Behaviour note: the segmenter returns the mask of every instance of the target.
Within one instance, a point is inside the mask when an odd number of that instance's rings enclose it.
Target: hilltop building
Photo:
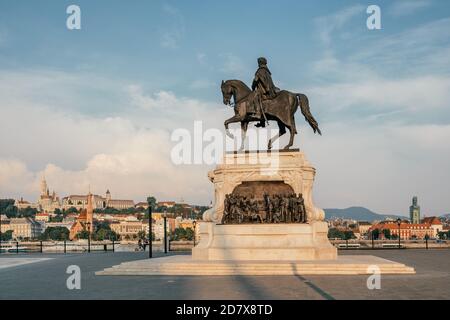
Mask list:
[[[97,195],[92,195],[92,204],[94,209],[99,209],[112,208],[120,210],[124,209],[135,208],[134,200],[126,200],[112,199],[111,194],[108,189],[104,197]],[[64,209],[68,209],[74,207],[79,210],[87,208],[88,202],[88,195],[71,195],[63,198],[62,205]]]
[[[14,206],[18,208],[19,210],[21,209],[25,209],[30,208],[40,210],[40,207],[38,203],[31,203],[28,201],[27,201],[22,198],[19,200],[15,200]]]
[[[54,213],[55,209],[60,209],[61,205],[60,204],[60,199],[59,199],[54,190],[51,194],[50,192],[45,178],[44,176],[41,181],[40,190],[40,196],[38,200],[38,203],[40,210],[50,213]]]

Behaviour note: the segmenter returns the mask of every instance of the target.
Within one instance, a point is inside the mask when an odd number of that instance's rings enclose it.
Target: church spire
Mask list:
[[[41,182],[40,184],[40,188],[41,196],[45,196],[47,193],[48,188],[47,183],[45,177],[45,172],[42,176]]]

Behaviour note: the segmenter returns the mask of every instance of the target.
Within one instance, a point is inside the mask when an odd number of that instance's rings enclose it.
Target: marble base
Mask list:
[[[200,243],[192,251],[192,256],[193,260],[208,260],[221,261],[225,260],[242,261],[262,260],[285,261],[328,260],[333,260],[337,258],[337,250],[329,241],[327,237],[328,228],[325,222],[315,221],[308,224],[256,224],[220,225],[210,222],[204,222],[200,223]]]

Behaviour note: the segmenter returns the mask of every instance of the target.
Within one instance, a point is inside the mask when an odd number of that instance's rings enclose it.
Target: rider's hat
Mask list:
[[[257,61],[258,61],[258,65],[267,65],[267,59],[263,57],[259,57]]]

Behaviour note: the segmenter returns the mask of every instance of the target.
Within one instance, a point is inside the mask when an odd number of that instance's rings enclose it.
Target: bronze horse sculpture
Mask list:
[[[305,119],[310,125],[315,133],[321,134],[318,124],[310,112],[309,103],[307,96],[299,93],[292,93],[282,89],[273,100],[263,100],[262,107],[266,121],[276,121],[279,128],[278,134],[270,139],[268,145],[268,150],[271,150],[273,143],[279,138],[286,133],[286,127],[290,132],[290,138],[289,143],[283,149],[288,150],[293,145],[294,137],[297,132],[294,116],[299,106]],[[249,103],[248,99],[252,91],[245,83],[239,80],[222,81],[221,88],[224,104],[234,107],[235,115],[224,122],[227,135],[232,139],[235,137],[229,132],[228,124],[240,122],[242,133],[242,142],[240,151],[244,149],[245,138],[249,122],[260,122],[262,119],[249,112]],[[233,98],[234,104],[231,103]]]

